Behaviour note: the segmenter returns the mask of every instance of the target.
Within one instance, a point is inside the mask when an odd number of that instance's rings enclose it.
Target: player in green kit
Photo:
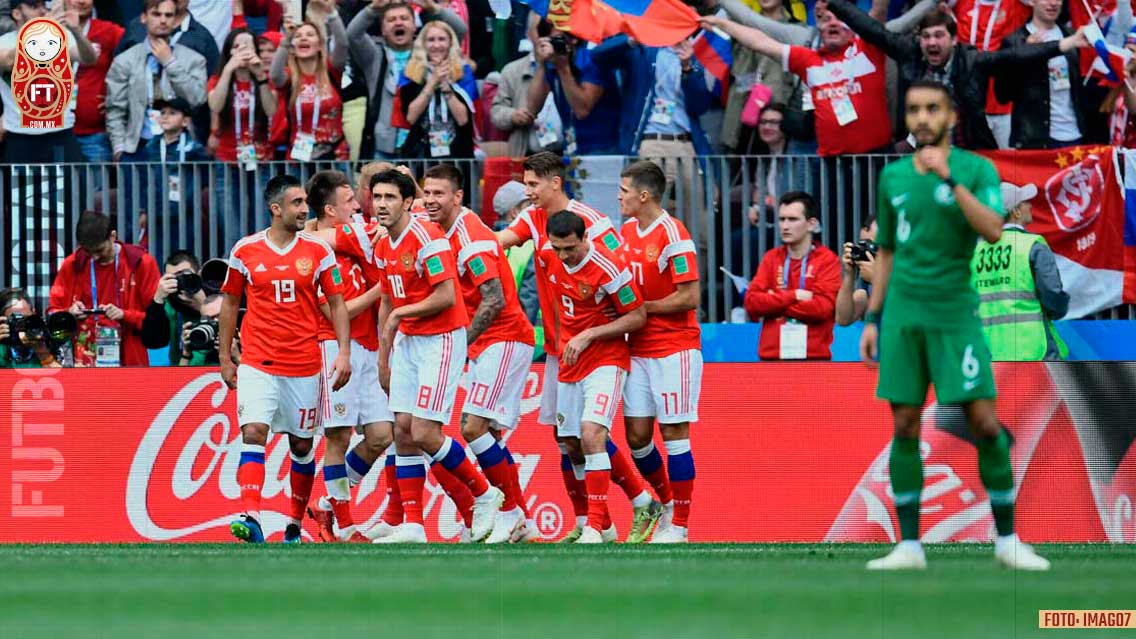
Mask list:
[[[920,541],[919,521],[923,473],[919,442],[921,413],[929,384],[933,384],[939,404],[961,404],[977,442],[979,474],[989,497],[997,531],[995,558],[1005,566],[1016,569],[1045,570],[1050,566],[1013,532],[1014,490],[1009,437],[995,415],[995,389],[989,354],[978,315],[978,297],[970,284],[970,264],[979,235],[993,244],[1000,238],[1003,219],[999,176],[990,161],[950,145],[951,130],[957,118],[948,90],[938,82],[920,81],[911,84],[906,95],[906,126],[918,143],[918,151],[883,168],[878,195],[877,265],[861,342],[861,357],[870,367],[879,353],[878,397],[891,403],[895,432],[890,451],[889,472],[902,539],[889,555],[867,563],[870,570],[924,569],[927,565]],[[882,333],[879,327],[881,310],[887,313]]]

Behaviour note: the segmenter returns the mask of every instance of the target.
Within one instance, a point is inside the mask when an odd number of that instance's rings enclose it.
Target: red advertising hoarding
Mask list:
[[[240,510],[236,472],[241,441],[235,419],[235,394],[224,387],[215,369],[167,368],[163,369],[12,370],[0,372],[1,440],[7,444],[0,458],[0,542],[227,541],[227,524]],[[887,461],[891,427],[887,406],[874,398],[875,372],[856,363],[707,364],[698,424],[691,430],[697,473],[689,537],[700,542],[889,541],[898,531],[888,491]],[[1136,541],[1136,455],[1133,451],[1136,364],[1124,363],[997,364],[1000,418],[1014,434],[1013,463],[1020,488],[1016,521],[1022,536],[1029,541]],[[923,495],[923,533],[928,541],[989,540],[993,524],[961,412],[930,402],[924,412],[925,489]],[[573,516],[560,479],[559,454],[548,428],[535,424],[540,388],[540,366],[533,366],[525,393],[522,423],[508,443],[521,468],[521,481],[543,536],[550,539],[562,535]],[[268,446],[263,516],[266,533],[280,537],[289,488],[286,441],[273,437]],[[427,496],[427,533],[433,541],[453,541],[459,530],[455,508],[431,480]],[[377,467],[357,490],[356,520],[377,522],[385,503]],[[630,522],[629,505],[614,486],[610,504],[622,535]],[[623,446],[622,427],[613,436]],[[456,421],[447,431],[457,437]]]

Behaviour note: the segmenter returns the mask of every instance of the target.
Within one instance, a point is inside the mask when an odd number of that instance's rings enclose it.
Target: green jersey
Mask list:
[[[921,174],[915,169],[912,155],[888,164],[881,173],[878,195],[878,222],[877,245],[895,252],[885,305],[889,323],[943,326],[955,326],[975,320],[979,299],[971,284],[971,262],[978,238],[956,201],[952,189],[932,172]],[[970,190],[979,201],[1004,216],[998,173],[991,162],[975,154],[952,147],[948,157],[952,180]]]

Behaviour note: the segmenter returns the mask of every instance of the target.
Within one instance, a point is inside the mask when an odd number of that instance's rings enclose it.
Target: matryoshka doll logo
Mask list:
[[[64,113],[70,101],[73,90],[73,74],[68,52],[68,41],[66,32],[57,21],[47,18],[36,18],[25,24],[18,35],[16,57],[11,78],[11,84],[17,107],[22,114],[22,127],[49,129],[62,127]]]

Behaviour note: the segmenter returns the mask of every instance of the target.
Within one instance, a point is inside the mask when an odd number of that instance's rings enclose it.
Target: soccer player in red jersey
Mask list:
[[[367,468],[393,441],[393,417],[378,378],[378,341],[377,308],[381,290],[378,270],[374,261],[372,245],[362,225],[352,222],[359,206],[347,177],[339,171],[329,170],[315,173],[306,185],[308,206],[316,215],[317,235],[331,235],[338,266],[344,278],[343,294],[351,326],[353,375],[349,383],[338,391],[328,388],[325,380],[321,389],[321,425],[326,440],[323,473],[327,495],[307,511],[319,525],[321,539],[329,542],[343,540],[370,542],[355,527],[350,505],[351,470],[356,476],[361,465]],[[329,370],[338,352],[328,306],[321,295],[320,339],[325,372]],[[365,437],[348,460],[348,449],[353,431]],[[335,536],[333,523],[338,524],[339,536]]]
[[[482,540],[491,532],[505,494],[490,484],[465,455],[464,447],[442,432],[442,426],[450,420],[467,352],[466,335],[467,318],[450,245],[437,225],[414,219],[407,213],[417,190],[412,179],[397,171],[385,171],[371,178],[373,210],[388,233],[376,246],[377,264],[384,278],[380,309],[380,381],[389,391],[391,409],[395,414],[396,472],[405,520],[391,535],[376,540],[380,543],[424,543],[426,539],[422,521],[422,502],[425,473],[420,455],[424,452],[436,463],[467,486],[473,497],[471,539]]]
[[[563,159],[553,153],[541,152],[528,157],[524,164],[524,181],[526,193],[533,205],[521,212],[508,228],[497,233],[498,240],[505,250],[532,240],[536,246],[535,264],[538,299],[541,311],[546,358],[538,423],[556,427],[559,354],[557,299],[539,254],[547,242],[546,226],[550,213],[566,210],[573,212],[584,221],[586,238],[612,252],[619,248],[620,240],[607,216],[578,201],[568,198],[564,191],[566,171]],[[621,487],[632,502],[634,515],[630,541],[641,537],[641,531],[653,526],[663,511],[652,507],[652,500],[625,454],[609,440],[608,445],[612,468],[611,479]],[[588,505],[585,481],[585,460],[577,447],[575,456],[570,455],[568,439],[556,437],[561,453],[562,477],[576,516],[576,525],[561,541],[569,544],[579,538],[587,519]],[[614,527],[604,530],[605,537],[614,539],[616,533]]]
[[[610,426],[618,407],[625,377],[630,365],[626,335],[642,327],[646,317],[642,300],[629,271],[612,251],[587,240],[584,220],[570,211],[560,211],[550,217],[546,225],[548,241],[540,253],[559,312],[559,350],[561,354],[557,396],[557,433],[572,453],[582,452],[585,462],[588,509],[587,522],[575,543],[604,543],[603,531],[612,525],[606,502],[613,467],[607,449]]]
[[[620,228],[624,242],[621,250],[645,301],[646,325],[629,335],[630,369],[624,391],[624,413],[627,441],[637,468],[654,489],[667,508],[651,543],[685,543],[695,473],[688,427],[696,421],[703,365],[697,311],[700,293],[695,247],[684,224],[661,208],[660,203],[666,191],[666,174],[653,162],[641,161],[628,166],[622,173],[619,197],[622,215],[630,219]],[[667,469],[653,442],[654,422],[657,418],[667,452]]]
[[[236,538],[255,543],[265,541],[259,511],[264,477],[264,452],[269,430],[288,435],[291,458],[290,480],[292,495],[284,542],[293,543],[301,541],[301,524],[314,479],[315,465],[312,445],[318,419],[318,405],[321,380],[320,345],[316,338],[321,314],[317,300],[320,288],[326,297],[339,352],[329,372],[332,389],[343,388],[351,379],[351,352],[349,319],[342,293],[342,279],[332,249],[317,238],[302,231],[308,211],[304,189],[297,178],[285,174],[269,180],[263,197],[273,219],[270,228],[240,240],[231,251],[219,323],[221,375],[228,388],[237,390],[237,415],[243,442],[238,471],[244,514],[229,525]],[[237,310],[243,295],[247,295],[247,310],[242,325],[242,356],[239,368],[233,363],[230,350],[236,327]]]
[[[533,330],[520,305],[510,265],[494,234],[474,212],[462,206],[463,173],[453,165],[441,164],[426,170],[423,188],[425,208],[431,220],[444,230],[456,262],[463,299],[470,321],[467,336],[469,363],[469,387],[462,413],[462,435],[474,452],[485,476],[506,495],[495,525],[486,542],[491,544],[530,539],[539,534],[533,522],[530,526],[516,466],[504,442],[498,439],[501,431],[515,428],[519,420],[520,404],[534,349]]]

